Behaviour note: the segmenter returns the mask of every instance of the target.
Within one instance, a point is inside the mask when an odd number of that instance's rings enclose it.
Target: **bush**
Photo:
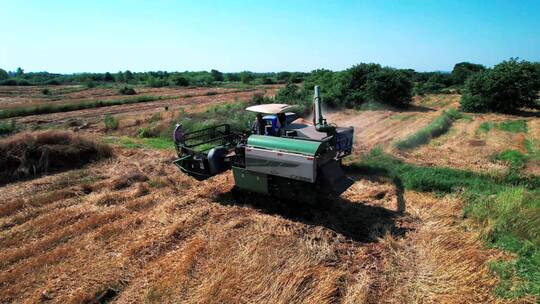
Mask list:
[[[51,93],[49,89],[47,88],[45,88],[41,90],[41,93],[44,95],[50,95]]]
[[[379,71],[369,74],[365,86],[366,95],[370,101],[380,102],[399,107],[407,106],[411,101],[411,96],[412,84],[405,74],[400,71],[390,68],[384,68]]]
[[[464,111],[475,112],[486,112],[491,111],[495,112],[510,113],[514,112],[523,107],[539,107],[536,103],[537,93],[540,88],[540,77],[534,65],[526,61],[519,62],[515,59],[510,59],[499,64],[490,69],[474,74],[466,81],[463,95],[461,99],[461,107]]]
[[[261,83],[266,85],[271,84],[275,83],[274,82],[271,78],[267,77],[263,77],[261,81]]]
[[[176,75],[172,79],[172,84],[178,86],[189,86],[190,83],[189,82],[185,77]]]
[[[300,101],[304,99],[299,89],[299,87],[294,84],[289,82],[286,86],[278,91],[276,96],[275,99],[280,102],[290,104],[296,104],[300,102]]]
[[[254,77],[252,73],[248,71],[243,71],[245,72],[241,72],[240,76],[241,82],[247,84],[251,83],[254,79]]]
[[[143,138],[154,138],[159,136],[160,134],[160,132],[158,128],[152,127],[142,127],[138,129],[137,133],[138,137]]]
[[[117,130],[119,126],[119,120],[113,116],[109,114],[106,114],[104,119],[105,127],[105,128],[107,131],[112,130]]]
[[[164,79],[150,76],[147,81],[147,86],[157,88],[168,86],[168,82]]]
[[[17,130],[16,123],[15,119],[12,119],[9,123],[5,122],[0,122],[0,135],[3,135],[10,134],[16,131]]]
[[[131,87],[129,87],[125,86],[118,90],[119,94],[124,95],[135,95],[137,94],[135,90]]]
[[[0,80],[0,85],[13,86],[28,86],[32,84],[28,81],[24,79],[11,78],[1,81]]]
[[[9,76],[7,72],[5,70],[1,69],[0,70],[0,80],[4,80],[9,78]]]

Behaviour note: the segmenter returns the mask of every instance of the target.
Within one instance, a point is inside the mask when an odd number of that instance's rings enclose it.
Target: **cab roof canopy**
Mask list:
[[[291,109],[292,107],[291,105],[283,104],[261,104],[263,105],[258,105],[247,107],[246,110],[249,111],[257,113],[268,114],[277,114],[286,112],[286,111]]]

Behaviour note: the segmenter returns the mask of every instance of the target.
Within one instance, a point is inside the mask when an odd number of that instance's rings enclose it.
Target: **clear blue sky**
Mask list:
[[[20,66],[27,71],[71,72],[97,72],[127,70],[137,71],[160,70],[176,71],[217,69],[223,71],[308,71],[318,68],[340,70],[361,62],[373,62],[400,68],[413,68],[420,71],[435,70],[451,70],[456,62],[469,61],[490,66],[511,57],[540,62],[540,0],[474,1],[399,0],[391,1],[205,1],[135,1],[76,1],[0,0],[0,69],[13,70]]]

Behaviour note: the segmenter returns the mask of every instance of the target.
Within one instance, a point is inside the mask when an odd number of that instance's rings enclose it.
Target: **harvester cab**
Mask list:
[[[345,175],[340,165],[343,158],[352,153],[354,131],[353,127],[339,127],[326,121],[323,116],[319,87],[316,85],[313,100],[313,123],[304,120],[291,110],[292,106],[284,104],[266,104],[251,106],[245,109],[257,114],[249,132],[245,133],[236,132],[227,124],[218,125],[186,133],[181,124],[176,125],[173,135],[175,146],[179,157],[174,163],[185,173],[199,180],[203,180],[226,171],[232,169],[236,188],[245,191],[267,194],[283,198],[304,201],[312,201],[318,197],[329,195],[338,195],[345,191],[352,183]]]

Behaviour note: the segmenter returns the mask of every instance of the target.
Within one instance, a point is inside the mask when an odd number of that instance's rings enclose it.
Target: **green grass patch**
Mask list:
[[[427,126],[403,140],[399,141],[395,143],[395,147],[400,150],[407,150],[412,149],[421,145],[426,144],[432,139],[440,136],[448,131],[452,125],[454,121],[461,117],[461,113],[455,109],[445,110],[444,112]]]
[[[143,146],[147,148],[156,149],[174,149],[174,144],[171,138],[168,138],[159,137],[155,138],[146,138],[142,140]]]
[[[498,123],[492,122],[482,122],[479,127],[478,131],[481,132],[486,133],[495,128],[504,131],[514,133],[525,133],[528,131],[527,124],[526,120],[509,120]]]
[[[104,142],[109,144],[118,145],[124,148],[129,149],[139,149],[143,148],[148,149],[155,149],[159,150],[166,149],[174,149],[174,145],[171,138],[166,138],[162,137],[152,138],[134,138],[126,136],[118,137],[111,136],[105,138]]]
[[[376,148],[359,162],[351,166],[348,170],[356,170],[368,174],[389,177],[400,187],[405,189],[443,194],[454,193],[460,194],[465,201],[464,216],[469,219],[473,226],[480,230],[483,239],[488,245],[515,253],[517,258],[509,261],[499,261],[491,265],[493,271],[498,274],[501,280],[496,292],[499,296],[507,298],[517,298],[528,295],[540,296],[540,177],[523,177],[511,172],[503,176],[490,176],[469,171],[437,167],[424,167],[405,163],[383,152],[381,148]]]
[[[514,133],[526,133],[528,130],[527,126],[527,122],[524,120],[508,120],[510,121],[505,121],[498,124],[498,128],[503,131]]]
[[[482,122],[480,125],[478,130],[481,132],[486,133],[488,132],[495,127],[496,124],[492,122]]]
[[[493,160],[500,161],[504,162],[510,165],[511,168],[518,169],[524,167],[524,166],[527,161],[527,156],[519,151],[510,149],[502,152],[493,156],[492,157]]]
[[[121,99],[109,100],[90,101],[64,104],[51,104],[29,107],[19,107],[11,109],[0,110],[0,118],[7,118],[34,115],[73,111],[87,109],[112,106],[117,105],[129,104],[154,101],[165,98],[158,96],[138,96],[136,97],[130,97]]]

